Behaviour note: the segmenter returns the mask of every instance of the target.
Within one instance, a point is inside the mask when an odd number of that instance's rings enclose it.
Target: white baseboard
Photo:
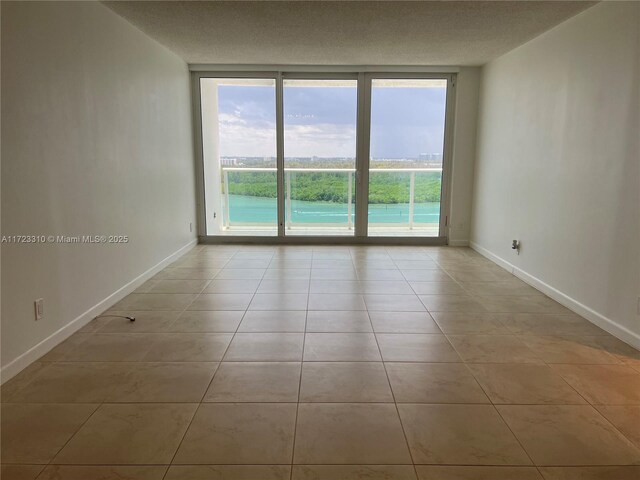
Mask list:
[[[94,318],[129,294],[168,265],[186,253],[197,244],[197,238],[193,240],[165,258],[155,265],[86,311],[42,341],[0,369],[0,384],[4,383],[59,344],[88,323]]]
[[[538,278],[526,272],[474,242],[470,242],[471,248],[495,263],[554,300],[621,340],[637,349],[640,349],[640,335],[619,324],[613,320],[601,314],[555,288]]]

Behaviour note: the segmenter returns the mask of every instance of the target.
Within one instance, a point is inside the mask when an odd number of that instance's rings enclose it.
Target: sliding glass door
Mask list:
[[[202,151],[203,161],[204,201],[206,208],[206,234],[213,235],[276,236],[278,232],[277,222],[276,115],[276,80],[268,78],[202,78],[200,82]]]
[[[357,78],[348,78],[341,79],[285,78],[283,82],[284,94],[284,156],[285,192],[285,235],[354,235],[357,90]]]
[[[297,73],[278,72],[227,74],[195,74],[202,163],[199,172],[201,189],[200,234],[207,236],[248,237],[273,236],[299,238],[338,236],[359,239],[390,237],[430,237],[446,241],[447,209],[448,135],[454,75],[382,73],[355,73]]]
[[[368,236],[439,236],[441,207],[447,89],[447,79],[397,78],[370,78],[371,98],[370,143],[368,205]]]

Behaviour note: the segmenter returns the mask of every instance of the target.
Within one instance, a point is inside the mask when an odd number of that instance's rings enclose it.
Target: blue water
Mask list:
[[[261,223],[270,223],[275,224],[277,220],[277,206],[275,198],[270,198],[234,195],[230,195],[230,201],[229,216],[232,224],[246,223],[250,224]],[[292,222],[300,224],[317,223],[348,224],[348,213],[347,204],[342,204],[327,202],[311,202],[292,200],[291,210]],[[369,204],[368,223],[408,224],[409,206],[408,202],[403,204]],[[414,223],[439,223],[440,202],[414,203]],[[352,221],[355,221],[355,205],[352,210]]]

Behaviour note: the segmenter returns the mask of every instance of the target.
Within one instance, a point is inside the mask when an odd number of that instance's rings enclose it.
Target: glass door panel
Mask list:
[[[268,78],[200,78],[201,98],[201,113],[205,193],[206,235],[277,236],[276,113],[276,80]]]
[[[283,79],[284,155],[285,235],[354,235],[357,95],[357,80],[315,79]]]
[[[385,79],[371,79],[371,117],[368,207],[368,236],[439,236],[441,198],[447,85],[447,79]]]

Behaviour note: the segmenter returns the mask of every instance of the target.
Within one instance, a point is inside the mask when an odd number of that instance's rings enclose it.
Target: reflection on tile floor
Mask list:
[[[279,480],[628,480],[640,478],[640,353],[466,248],[353,246],[205,246],[201,244],[109,309],[111,315],[136,315],[136,323],[115,316],[96,319],[2,386],[2,479]]]

